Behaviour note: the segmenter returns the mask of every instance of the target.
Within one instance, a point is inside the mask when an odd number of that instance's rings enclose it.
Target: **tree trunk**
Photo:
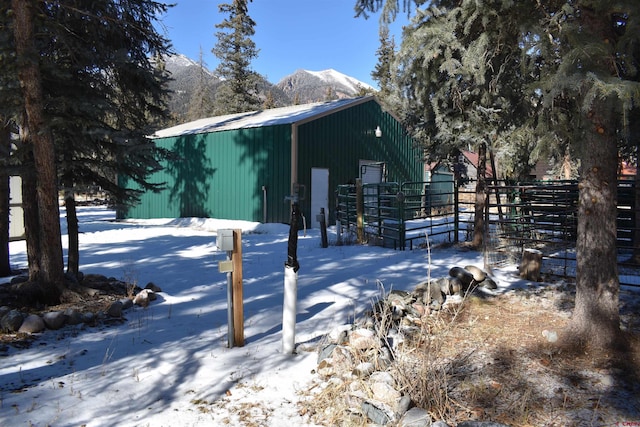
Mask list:
[[[612,349],[622,343],[621,338],[619,311],[619,281],[617,268],[616,229],[617,173],[617,151],[614,110],[608,103],[594,104],[594,109],[589,116],[581,160],[578,216],[576,294],[574,312],[568,329],[572,339],[583,345],[596,349]]]
[[[473,239],[471,245],[475,248],[480,248],[483,243],[485,221],[484,214],[486,203],[486,143],[482,142],[479,146],[478,151],[477,177],[474,222]]]
[[[56,287],[59,292],[64,288],[64,275],[57,189],[57,178],[53,138],[44,118],[43,97],[41,85],[41,78],[37,52],[35,48],[33,22],[33,1],[21,0],[12,0],[12,7],[14,14],[14,32],[16,47],[18,75],[24,99],[27,129],[29,130],[29,139],[32,143],[37,181],[36,194],[38,205],[40,241],[40,280],[48,286]],[[55,290],[50,289],[51,295],[55,295]]]
[[[9,226],[10,204],[9,175],[5,166],[0,171],[0,277],[5,277],[11,275],[9,245]],[[0,158],[8,161],[10,150],[10,127],[5,123],[3,127],[0,127]]]
[[[36,176],[32,159],[31,152],[23,160],[23,171],[21,175],[22,179],[22,197],[24,221],[29,275],[29,281],[40,281],[40,259],[39,255],[40,241],[39,228],[38,206],[36,194]]]

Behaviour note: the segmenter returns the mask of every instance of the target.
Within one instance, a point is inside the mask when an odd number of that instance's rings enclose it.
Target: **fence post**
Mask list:
[[[459,238],[458,239],[460,225],[459,222],[459,190],[458,181],[454,179],[453,184],[454,182],[454,243],[458,244]]]
[[[357,239],[359,244],[364,244],[364,206],[362,181],[361,177],[356,180],[356,209],[357,235]]]

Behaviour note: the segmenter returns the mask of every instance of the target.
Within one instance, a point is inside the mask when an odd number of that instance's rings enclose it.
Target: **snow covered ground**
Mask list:
[[[444,248],[428,250],[396,251],[379,247],[353,245],[321,247],[320,230],[309,230],[299,236],[298,257],[301,267],[298,276],[296,340],[297,354],[282,354],[282,336],[284,269],[287,253],[288,226],[207,219],[153,220],[116,222],[114,212],[102,207],[86,207],[79,210],[81,270],[136,282],[141,288],[151,281],[164,290],[146,310],[138,307],[125,312],[126,323],[95,327],[68,326],[61,330],[43,332],[29,349],[10,348],[0,354],[0,426],[159,426],[242,425],[240,419],[247,416],[259,422],[255,425],[290,426],[306,425],[297,412],[298,393],[310,382],[318,359],[312,345],[331,329],[354,320],[381,292],[393,289],[412,290],[416,284],[430,277],[447,276],[450,266],[482,265],[481,253]],[[227,275],[218,271],[218,262],[226,259],[226,253],[216,249],[216,230],[223,228],[242,229],[244,292],[245,346],[227,348]],[[494,272],[500,291],[527,285],[511,269]],[[12,266],[26,269],[25,242],[10,243]],[[336,243],[335,230],[329,230],[329,242]]]

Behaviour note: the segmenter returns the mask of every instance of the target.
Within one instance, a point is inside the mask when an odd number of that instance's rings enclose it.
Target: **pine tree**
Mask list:
[[[540,4],[537,9],[540,25],[536,33],[540,35],[536,51],[541,59],[539,88],[543,94],[544,105],[552,116],[557,110],[556,104],[565,105],[573,112],[573,120],[569,129],[570,141],[580,161],[577,256],[576,301],[569,328],[573,340],[609,350],[623,341],[619,323],[619,281],[617,267],[616,234],[616,222],[618,151],[618,136],[628,124],[624,122],[629,112],[640,99],[640,85],[638,81],[638,44],[640,40],[640,3],[630,0],[612,3],[604,0],[584,0],[574,2],[556,1]],[[621,142],[630,143],[629,137]]]
[[[212,79],[206,68],[206,64],[203,59],[203,52],[200,50],[198,65],[199,65],[198,78],[189,104],[189,108],[186,115],[186,120],[191,121],[211,116],[214,110],[213,105],[213,96],[211,88],[211,81]]]
[[[231,3],[219,4],[219,13],[226,14],[227,18],[214,26],[220,30],[216,34],[217,42],[212,51],[221,62],[215,70],[223,80],[216,93],[215,107],[217,114],[229,114],[256,110],[260,108],[261,103],[258,94],[259,76],[250,67],[252,60],[257,57],[259,51],[251,38],[255,33],[255,23],[248,14],[247,0],[235,0]]]
[[[394,82],[395,42],[394,38],[390,37],[388,25],[381,25],[380,30],[380,46],[376,52],[378,61],[371,74],[372,79],[378,83],[380,88],[378,96],[383,103],[390,101],[391,97],[394,93]]]
[[[166,53],[169,43],[154,30],[152,22],[167,7],[152,0],[101,0],[90,3],[90,8],[81,0],[68,0],[56,3],[35,2],[29,5],[29,11],[35,11],[33,43],[37,52],[39,70],[43,110],[39,133],[49,135],[55,146],[53,171],[55,183],[59,180],[64,189],[70,243],[68,270],[73,273],[78,273],[77,224],[74,195],[77,186],[97,185],[104,190],[113,206],[124,206],[135,202],[141,191],[133,191],[119,185],[117,178],[135,181],[145,189],[159,188],[159,184],[148,184],[145,178],[160,167],[159,161],[162,154],[146,136],[152,133],[152,125],[165,113],[165,76],[158,73],[150,60],[153,55]],[[30,172],[38,171],[36,145],[31,125],[23,120],[22,110],[28,107],[27,98],[12,97],[13,102],[2,111],[13,119],[23,136],[16,156],[22,163],[23,198],[30,278],[36,280],[45,275],[42,271],[48,267],[49,260],[40,256],[43,248],[52,244],[39,230],[42,226],[43,206],[34,195],[40,193],[41,181]],[[60,242],[59,224],[57,210],[58,186],[48,190],[55,199],[56,214],[48,216],[59,225],[55,241]],[[10,83],[18,75],[9,64],[2,62],[3,78]],[[19,43],[17,37],[8,40],[3,52],[10,52]],[[56,295],[50,294],[51,302],[55,302]],[[64,282],[57,290],[65,291]],[[64,274],[61,265],[58,274]]]

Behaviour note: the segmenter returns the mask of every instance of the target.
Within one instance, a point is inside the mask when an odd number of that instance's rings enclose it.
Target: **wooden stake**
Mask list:
[[[234,249],[232,257],[233,268],[232,277],[233,301],[234,344],[240,347],[244,346],[244,326],[243,303],[243,281],[242,258],[242,229],[237,229],[233,231],[234,239]]]

